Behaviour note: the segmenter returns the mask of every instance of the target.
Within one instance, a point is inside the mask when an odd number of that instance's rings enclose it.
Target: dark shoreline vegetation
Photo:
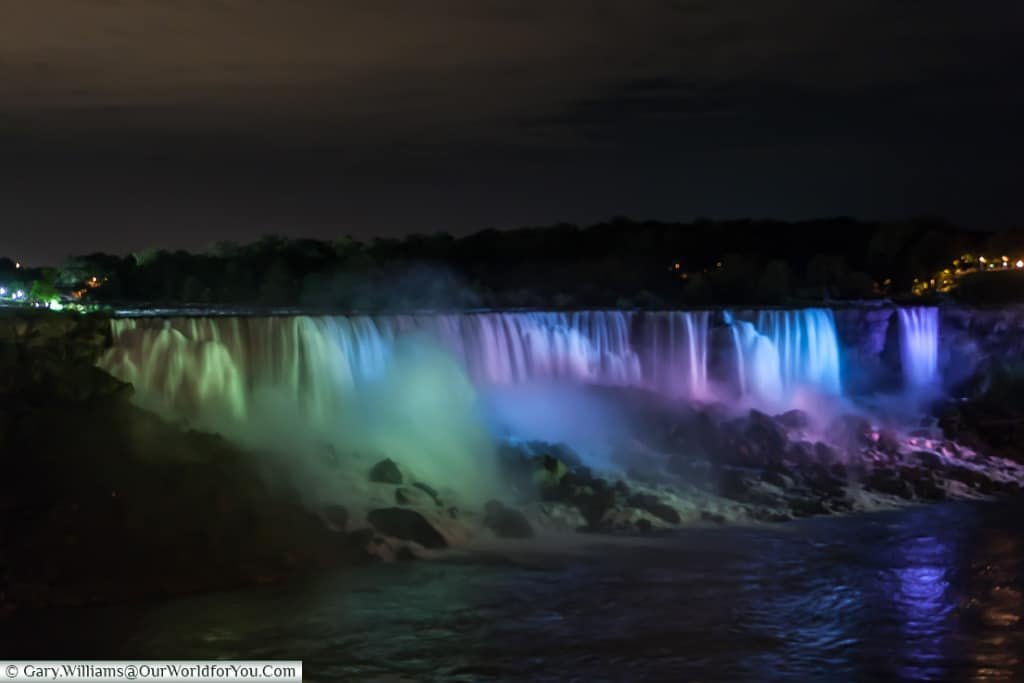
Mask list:
[[[96,254],[71,257],[58,268],[19,270],[9,259],[0,259],[0,282],[18,282],[44,299],[56,292],[79,292],[87,303],[133,307],[182,305],[278,307],[339,311],[610,308],[664,309],[718,305],[802,305],[832,301],[910,297],[915,281],[928,278],[964,253],[1015,254],[1024,241],[1021,231],[986,232],[957,228],[941,221],[862,222],[841,218],[789,223],[773,221],[696,221],[688,224],[618,219],[587,227],[568,225],[484,231],[461,238],[442,233],[360,243],[348,237],[331,242],[270,236],[251,244],[217,243],[202,253],[151,249],[128,256]],[[1024,273],[1005,272],[966,278],[952,295],[973,304],[1024,300]]]
[[[643,415],[645,436],[671,457],[630,468],[626,476],[598,473],[557,443],[502,444],[499,462],[506,489],[500,499],[476,502],[449,482],[424,479],[387,458],[353,456],[324,447],[318,455],[326,471],[359,481],[360,499],[311,503],[303,490],[309,485],[284,459],[258,458],[225,438],[173,423],[133,404],[131,388],[95,366],[111,343],[110,318],[29,311],[0,317],[0,450],[5,480],[0,492],[0,617],[46,607],[129,602],[275,582],[335,567],[426,557],[474,538],[502,542],[575,531],[606,534],[656,534],[695,524],[780,522],[795,518],[890,508],[901,504],[1020,495],[1024,454],[1016,437],[1024,426],[1024,376],[1008,367],[986,365],[963,385],[966,400],[933,404],[930,424],[903,435],[855,415],[838,415],[829,430],[839,446],[805,441],[806,414],[796,410],[773,416],[755,410],[730,418],[716,405],[684,407],[638,390],[615,395]]]

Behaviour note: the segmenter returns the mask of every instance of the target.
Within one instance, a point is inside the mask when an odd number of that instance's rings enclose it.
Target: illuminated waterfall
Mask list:
[[[938,386],[938,345],[939,323],[938,309],[933,307],[898,308],[900,349],[901,360],[905,388],[912,392],[925,391]]]
[[[508,384],[548,380],[564,380],[617,386],[636,385],[642,382],[641,361],[631,342],[630,328],[633,317],[629,313],[596,311],[568,313],[492,313],[469,315],[420,316],[406,318],[406,325],[433,334],[463,362],[471,378],[482,383]]]
[[[112,374],[135,385],[141,401],[185,417],[213,413],[244,419],[255,394],[263,387],[287,390],[293,406],[315,421],[331,422],[340,402],[360,396],[365,387],[384,378],[395,363],[395,348],[405,339],[425,338],[455,361],[472,384],[479,388],[533,383],[584,384],[641,388],[675,398],[710,400],[730,394],[780,408],[799,387],[836,395],[840,390],[839,354],[834,321],[828,310],[810,309],[793,311],[765,311],[738,319],[726,314],[725,335],[715,333],[709,312],[633,312],[611,311],[436,314],[365,316],[228,317],[115,320],[115,345],[101,362]],[[727,367],[709,371],[709,352],[713,338],[732,346],[723,355]]]
[[[299,409],[316,418],[329,418],[328,411],[364,383],[381,375],[391,360],[392,335],[368,318],[292,318],[178,318],[167,320],[113,320],[114,346],[101,361],[101,365],[115,376],[134,385],[141,403],[156,409],[189,418],[201,417],[247,419],[253,392],[260,387],[290,388]]]
[[[778,354],[781,380],[785,389],[790,390],[796,387],[811,387],[830,394],[839,394],[841,389],[839,349],[834,317],[830,309],[807,309],[788,311],[771,310],[758,312],[758,331],[771,340]]]
[[[740,397],[762,402],[780,402],[785,394],[780,368],[778,351],[767,337],[759,333],[752,323],[745,321],[736,321],[730,324],[731,341],[733,345],[734,369],[735,382]]]

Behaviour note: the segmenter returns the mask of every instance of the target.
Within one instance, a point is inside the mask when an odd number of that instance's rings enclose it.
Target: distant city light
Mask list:
[[[1017,260],[1015,264],[1016,268],[1020,269],[1024,269],[1024,260]]]
[[[22,266],[20,262],[16,262],[15,265],[16,269],[20,269]]]
[[[19,290],[14,293],[13,298],[16,299],[20,299],[24,298],[25,294],[23,290]]]
[[[6,288],[2,287],[0,287],[0,296],[6,296],[7,294],[8,293]]]

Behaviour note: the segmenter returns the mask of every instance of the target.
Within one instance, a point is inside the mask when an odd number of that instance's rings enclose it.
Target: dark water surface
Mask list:
[[[944,505],[844,518],[824,518],[758,528],[705,528],[631,543],[589,538],[584,546],[539,552],[370,567],[285,587],[190,598],[155,605],[79,610],[24,616],[0,627],[0,656],[61,658],[231,658],[304,660],[306,680],[601,680],[694,681],[1024,680],[1024,508],[1018,503],[994,505]]]

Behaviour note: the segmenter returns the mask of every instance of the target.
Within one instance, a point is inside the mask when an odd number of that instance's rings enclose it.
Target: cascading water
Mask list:
[[[828,394],[838,395],[841,390],[839,348],[834,317],[830,310],[814,308],[790,311],[762,311],[758,313],[758,331],[771,340],[778,353],[781,380],[785,390],[790,391],[797,387],[809,387]]]
[[[671,312],[642,314],[614,311],[587,311],[570,313],[493,313],[458,315],[421,315],[379,319],[378,324],[387,329],[426,332],[459,359],[475,383],[505,385],[522,383],[567,381],[612,386],[629,386],[645,388],[675,397],[703,398],[708,395],[708,343],[710,314],[706,312]]]
[[[745,321],[734,321],[729,326],[735,361],[735,381],[739,397],[749,399],[759,403],[780,402],[784,394],[784,388],[780,369],[778,352],[770,339],[759,333],[752,323]]]
[[[729,348],[723,355],[725,361],[721,381],[739,398],[768,408],[785,409],[791,405],[796,392],[806,390],[822,395],[835,396],[841,393],[839,344],[832,312],[821,308],[789,311],[763,311],[753,314],[736,315],[726,314]]]
[[[765,312],[745,320],[725,314],[725,326],[711,326],[711,312],[619,312],[430,314],[367,316],[130,319],[113,322],[114,344],[100,363],[115,376],[134,385],[139,402],[169,417],[250,440],[302,438],[306,441],[374,452],[415,454],[420,459],[433,442],[432,462],[458,451],[467,462],[484,446],[476,427],[485,424],[511,435],[581,443],[592,454],[608,446],[617,414],[597,404],[604,399],[575,390],[584,385],[633,387],[688,401],[736,400],[774,411],[793,407],[799,389],[837,395],[840,388],[837,337],[830,311],[810,310]],[[708,365],[713,340],[727,346],[715,354],[726,362]],[[454,441],[438,442],[439,435],[453,435]]]
[[[933,307],[898,308],[901,365],[903,369],[904,386],[911,393],[926,392],[938,387],[938,346],[939,324],[938,308]]]
[[[809,309],[794,311],[761,311],[753,322],[725,317],[732,349],[724,377],[709,374],[709,349],[712,337],[711,314],[707,311],[638,313],[611,311],[560,313],[484,313],[480,314],[263,318],[182,318],[165,320],[115,320],[115,346],[103,363],[115,375],[134,384],[142,396],[167,403],[178,412],[193,413],[213,407],[239,417],[244,416],[253,391],[262,386],[288,387],[299,407],[328,419],[331,403],[358,392],[358,386],[382,377],[393,362],[395,340],[421,334],[455,358],[475,386],[546,382],[638,387],[676,398],[707,399],[715,397],[717,387],[731,383],[741,396],[778,405],[796,388],[809,388],[831,394],[840,393],[839,353],[834,321],[829,310]]]

